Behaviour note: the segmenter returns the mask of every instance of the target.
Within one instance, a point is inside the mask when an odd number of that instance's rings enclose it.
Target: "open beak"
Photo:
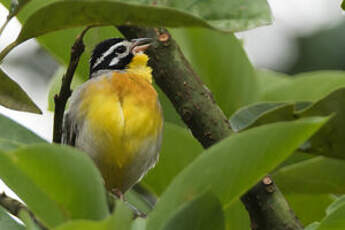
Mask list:
[[[130,49],[133,54],[134,55],[138,53],[142,53],[147,49],[149,48],[152,42],[152,39],[150,38],[140,38],[136,39],[133,39],[130,41],[132,44]]]

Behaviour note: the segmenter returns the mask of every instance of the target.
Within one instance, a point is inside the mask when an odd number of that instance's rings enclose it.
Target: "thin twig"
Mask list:
[[[62,79],[62,83],[59,94],[55,95],[54,99],[55,105],[54,121],[53,134],[53,142],[57,143],[61,143],[62,131],[63,117],[68,98],[71,96],[72,92],[71,88],[70,88],[72,80],[80,58],[83,52],[84,52],[85,46],[83,42],[83,38],[86,33],[92,26],[88,26],[78,35],[71,49],[71,56],[68,68]]]
[[[2,33],[8,24],[11,18],[7,18],[4,24],[1,26],[0,31],[0,37]]]
[[[48,228],[43,225],[26,206],[17,200],[7,196],[4,192],[0,194],[0,205],[4,208],[11,214],[19,218],[21,217],[19,215],[20,211],[24,211],[28,213],[33,221],[43,230],[48,230]]]

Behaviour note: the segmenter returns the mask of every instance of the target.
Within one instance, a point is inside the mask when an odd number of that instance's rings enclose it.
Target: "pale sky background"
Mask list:
[[[244,40],[244,46],[249,58],[256,67],[265,68],[275,67],[276,70],[292,64],[293,59],[297,54],[297,49],[295,41],[297,35],[308,35],[322,28],[330,28],[338,23],[345,18],[344,12],[340,8],[341,0],[268,0],[271,7],[275,22],[271,25],[240,33],[236,35]],[[6,58],[2,66],[11,77],[20,84],[42,110],[44,115],[37,115],[26,113],[13,111],[0,106],[0,113],[10,117],[25,126],[29,128],[42,137],[50,141],[52,136],[53,117],[51,113],[47,111],[48,83],[46,79],[40,77],[32,78],[26,78],[27,74],[35,75],[35,72],[29,73],[27,69],[15,68],[7,64],[11,59],[24,54],[29,54],[37,51],[38,43],[33,39],[26,42],[13,50]],[[21,26],[16,19],[12,19],[0,38],[0,50],[16,38]],[[7,10],[0,5],[0,25],[3,24],[7,15]],[[10,195],[14,196],[0,180],[0,192],[4,190]]]

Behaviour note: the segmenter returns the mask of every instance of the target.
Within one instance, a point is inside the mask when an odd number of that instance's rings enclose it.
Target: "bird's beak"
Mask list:
[[[133,54],[134,55],[138,53],[142,53],[143,52],[148,48],[149,48],[152,42],[152,39],[150,38],[139,38],[137,39],[132,39],[130,42],[132,43],[130,49]]]

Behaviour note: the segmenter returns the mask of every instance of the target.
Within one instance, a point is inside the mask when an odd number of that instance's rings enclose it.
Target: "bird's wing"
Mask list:
[[[76,124],[73,123],[68,112],[65,112],[63,121],[62,136],[62,143],[65,144],[73,146],[75,146],[75,144],[78,132],[76,131],[78,130]]]

